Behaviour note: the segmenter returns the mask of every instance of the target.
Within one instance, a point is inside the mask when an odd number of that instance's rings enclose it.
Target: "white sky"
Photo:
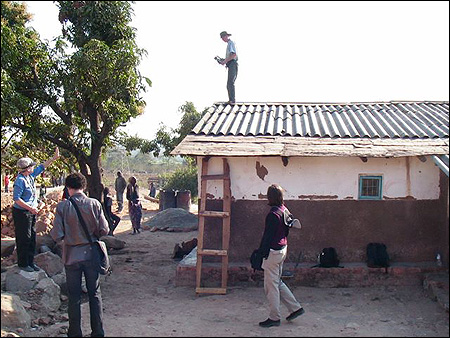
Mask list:
[[[187,1],[137,1],[133,6],[135,15],[131,25],[137,29],[137,44],[149,53],[140,66],[141,74],[152,79],[153,85],[144,95],[147,106],[144,114],[130,122],[125,129],[130,134],[149,139],[153,138],[160,122],[172,128],[177,127],[181,116],[177,109],[187,101],[192,101],[199,112],[218,101],[227,101],[226,80],[228,72],[213,59],[216,55],[224,57],[226,45],[218,36],[223,29],[232,34],[231,39],[235,41],[239,59],[239,69],[236,84],[236,102],[355,102],[403,100],[424,100],[449,101],[449,1],[388,1],[384,2],[322,1],[260,1],[207,2]],[[50,40],[61,32],[57,7],[52,1],[27,1],[28,10],[35,15],[31,25],[40,33],[41,38]]]

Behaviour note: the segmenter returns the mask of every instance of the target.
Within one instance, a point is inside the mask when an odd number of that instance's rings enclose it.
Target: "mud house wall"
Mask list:
[[[411,262],[432,261],[438,251],[443,252],[449,251],[441,239],[448,234],[447,200],[442,197],[440,171],[431,159],[423,162],[416,158],[372,159],[364,162],[357,158],[289,158],[286,166],[279,157],[236,158],[228,158],[231,175],[232,207],[230,253],[230,261],[247,261],[252,250],[258,246],[264,227],[264,220],[268,210],[266,195],[267,187],[273,183],[278,183],[286,190],[285,201],[290,210],[301,219],[303,230],[292,230],[289,239],[290,260],[301,256],[301,262],[315,262],[317,255],[323,247],[334,246],[343,262],[364,262],[366,243],[378,241],[385,243],[393,260]],[[383,175],[383,200],[376,201],[358,200],[359,174]],[[205,247],[220,248],[221,224],[220,220],[208,220],[205,232]],[[222,183],[218,181],[208,181],[208,210],[221,210]],[[219,174],[222,170],[222,161],[216,157],[209,160],[209,174]]]

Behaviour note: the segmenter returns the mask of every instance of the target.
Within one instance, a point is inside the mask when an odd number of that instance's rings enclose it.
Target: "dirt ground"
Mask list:
[[[115,234],[117,238],[126,241],[126,247],[111,256],[114,271],[111,276],[103,277],[101,285],[104,311],[104,325],[106,336],[125,337],[210,337],[214,336],[261,337],[307,337],[388,336],[419,337],[424,336],[449,337],[449,314],[427,295],[421,287],[326,288],[290,287],[307,312],[290,323],[283,319],[280,327],[260,328],[257,323],[267,318],[268,312],[262,287],[229,287],[227,295],[196,295],[194,287],[175,287],[175,273],[178,262],[171,258],[175,244],[197,237],[197,231],[183,232],[144,231],[138,235],[131,235],[131,225],[126,208],[122,213],[122,220]],[[66,321],[49,326],[44,326],[24,332],[24,336],[51,337],[64,337],[68,325]],[[84,299],[82,306],[83,332],[86,337],[90,334],[88,299]],[[157,205],[145,200],[144,221],[157,212]],[[287,310],[283,305],[282,310],[283,318],[288,315]]]

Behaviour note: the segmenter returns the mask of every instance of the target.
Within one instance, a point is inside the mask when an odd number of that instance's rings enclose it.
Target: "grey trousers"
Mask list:
[[[116,197],[118,205],[119,210],[121,211],[123,209],[124,199],[124,191],[120,192],[116,192]]]
[[[298,310],[302,307],[285,283],[281,279],[283,263],[286,258],[287,252],[287,246],[281,250],[271,250],[267,259],[263,259],[262,267],[264,270],[264,289],[266,297],[267,298],[270,312],[268,317],[272,320],[281,320],[280,301],[286,306],[290,313]]]
[[[237,77],[238,71],[238,63],[233,60],[227,63],[228,72],[227,89],[228,93],[229,101],[234,103],[235,101],[235,81]]]

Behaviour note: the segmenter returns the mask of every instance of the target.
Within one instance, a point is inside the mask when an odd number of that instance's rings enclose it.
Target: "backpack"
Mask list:
[[[251,255],[250,260],[251,266],[253,269],[255,273],[256,270],[263,271],[265,270],[262,268],[263,256],[260,251],[259,249],[255,249]]]
[[[299,220],[295,218],[294,217],[287,207],[285,207],[283,213],[278,207],[278,209],[276,213],[282,220],[284,224],[287,228],[295,228],[299,229],[301,228],[301,224]]]
[[[367,266],[372,268],[389,267],[389,256],[387,252],[387,248],[385,244],[381,243],[369,243],[367,246],[366,250],[367,256]]]
[[[338,267],[340,262],[339,258],[338,260],[336,249],[333,247],[329,247],[323,249],[320,255],[320,266],[323,267]]]
[[[323,248],[318,258],[319,264],[312,266],[315,267],[322,267],[326,268],[337,267],[343,268],[344,267],[339,265],[340,261],[338,258],[336,250],[334,247],[326,247],[328,248]]]

